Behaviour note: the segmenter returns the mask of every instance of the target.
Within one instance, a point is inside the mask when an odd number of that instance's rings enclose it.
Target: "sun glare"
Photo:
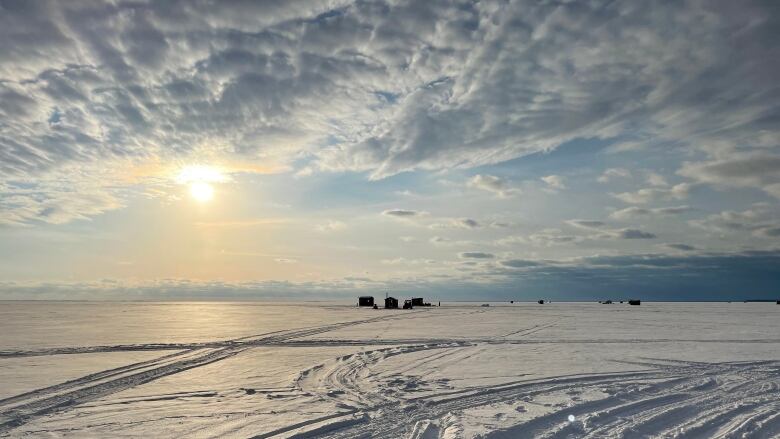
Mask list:
[[[212,199],[214,194],[214,190],[212,186],[205,182],[192,182],[190,185],[190,193],[193,198],[197,201],[202,202],[206,202]]]
[[[189,192],[193,199],[199,202],[209,202],[213,197],[215,192],[212,183],[224,182],[229,179],[217,168],[203,165],[192,165],[182,168],[176,176],[176,181],[181,184],[189,186]]]
[[[184,167],[180,170],[176,177],[177,182],[184,184],[195,182],[206,182],[210,183],[227,181],[227,177],[216,167],[201,165],[192,165]]]

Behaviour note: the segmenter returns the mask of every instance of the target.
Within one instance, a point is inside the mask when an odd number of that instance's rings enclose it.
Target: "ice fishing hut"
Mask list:
[[[388,309],[397,309],[399,306],[398,301],[399,300],[393,297],[386,297],[385,300],[385,308]]]
[[[363,306],[371,307],[374,306],[374,300],[373,296],[360,296],[359,298],[358,305],[362,307]]]
[[[422,298],[412,298],[411,300],[412,302],[412,306],[424,306],[424,299]]]
[[[641,305],[641,301],[638,299],[632,299],[628,301],[629,306],[630,305]]]

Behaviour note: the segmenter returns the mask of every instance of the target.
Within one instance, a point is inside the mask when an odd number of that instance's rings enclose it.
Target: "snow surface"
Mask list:
[[[589,303],[513,304],[454,304],[408,311],[360,309],[344,304],[192,303],[0,302],[0,436],[25,437],[239,437],[243,438],[322,437],[454,438],[595,437],[759,438],[780,437],[780,306],[770,303],[644,303],[640,306]]]

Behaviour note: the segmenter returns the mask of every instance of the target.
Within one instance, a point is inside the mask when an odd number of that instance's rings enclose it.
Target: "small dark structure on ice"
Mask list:
[[[404,300],[403,309],[413,309],[413,305],[412,300],[408,299]]]
[[[393,297],[386,297],[385,300],[385,309],[398,309],[399,305],[398,304],[398,299],[397,299]]]
[[[542,299],[541,299],[536,303],[540,304],[544,304],[546,302]]]
[[[601,301],[598,303],[605,304],[610,304],[614,303],[610,300],[604,300],[606,301]]]
[[[641,303],[642,302],[638,299],[631,299],[633,300],[629,300],[628,303],[630,305],[640,305]]]
[[[365,306],[370,307],[374,306],[374,300],[373,296],[359,296],[358,306]]]
[[[430,306],[430,304],[428,304],[424,303],[424,299],[422,298],[411,298],[412,306]]]

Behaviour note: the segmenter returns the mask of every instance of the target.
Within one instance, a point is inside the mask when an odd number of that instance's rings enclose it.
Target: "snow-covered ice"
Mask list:
[[[375,310],[334,303],[184,303],[0,302],[0,437],[337,437],[439,438],[608,437],[780,437],[780,306],[770,303],[644,303],[640,306],[594,303],[460,304],[410,310]]]

